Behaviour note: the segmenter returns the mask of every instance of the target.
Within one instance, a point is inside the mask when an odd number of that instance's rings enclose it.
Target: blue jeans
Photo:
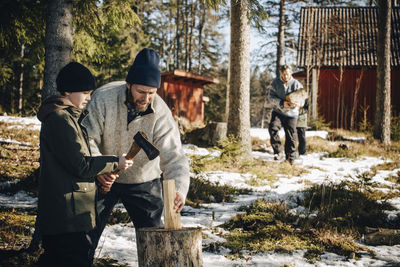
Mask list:
[[[152,227],[157,227],[161,226],[161,217],[163,210],[162,185],[160,179],[156,179],[149,182],[138,184],[128,184],[114,183],[109,193],[105,194],[98,193],[97,206],[97,212],[98,216],[97,221],[96,228],[92,230],[89,234],[92,240],[93,244],[91,255],[93,257],[101,235],[108,221],[108,219],[114,207],[117,203],[120,200],[126,209],[135,228]]]

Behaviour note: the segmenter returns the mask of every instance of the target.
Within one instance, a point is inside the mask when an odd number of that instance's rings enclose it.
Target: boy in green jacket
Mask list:
[[[42,238],[42,244],[44,252],[39,259],[38,266],[91,266],[91,260],[89,256],[89,249],[91,245],[91,241],[87,233],[95,227],[95,200],[96,190],[95,177],[99,174],[113,172],[118,169],[122,171],[133,165],[132,160],[125,159],[124,154],[119,157],[113,156],[91,156],[86,129],[81,124],[82,119],[89,113],[84,109],[90,98],[92,92],[95,87],[95,81],[90,71],[80,63],[72,62],[61,69],[56,79],[57,89],[62,96],[51,96],[44,101],[37,115],[38,119],[42,122],[40,137],[40,161],[41,165],[39,181],[38,224]]]

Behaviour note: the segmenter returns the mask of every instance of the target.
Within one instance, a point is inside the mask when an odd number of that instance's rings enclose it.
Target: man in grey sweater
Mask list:
[[[142,131],[147,137],[160,151],[160,156],[150,161],[142,150],[133,158],[133,166],[125,171],[119,173],[119,178],[111,174],[98,176],[97,179],[103,191],[108,193],[99,196],[98,203],[98,223],[96,228],[91,234],[94,241],[93,254],[99,239],[115,204],[120,200],[126,209],[135,227],[156,227],[161,225],[161,217],[163,209],[162,188],[160,179],[162,174],[163,179],[175,179],[176,190],[175,207],[177,214],[181,211],[184,205],[189,186],[189,164],[182,148],[179,130],[170,110],[164,101],[156,93],[160,86],[161,76],[158,68],[159,60],[158,54],[153,50],[145,48],[139,52],[126,77],[126,82],[112,82],[105,85],[95,91],[88,105],[89,115],[83,122],[91,139],[92,154],[117,154],[126,153],[133,141],[133,137],[138,131]]]
[[[296,155],[295,153],[296,149],[296,126],[299,113],[299,107],[295,104],[286,100],[286,96],[303,88],[302,84],[292,77],[292,68],[288,65],[282,65],[280,71],[280,77],[276,77],[273,81],[269,93],[269,101],[272,105],[273,109],[269,126],[270,142],[274,152],[274,156],[275,160],[281,160],[283,157],[280,138],[278,133],[282,126],[283,126],[285,133],[285,145],[284,150],[287,161],[291,164],[294,162]]]

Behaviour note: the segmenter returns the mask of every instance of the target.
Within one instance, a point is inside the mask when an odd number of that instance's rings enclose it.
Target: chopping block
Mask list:
[[[139,267],[190,267],[203,267],[202,250],[202,232],[200,227],[181,227],[180,214],[174,210],[174,202],[176,194],[175,184],[175,180],[171,179],[163,180],[164,215],[164,227],[153,227],[136,229],[136,236],[138,259]]]

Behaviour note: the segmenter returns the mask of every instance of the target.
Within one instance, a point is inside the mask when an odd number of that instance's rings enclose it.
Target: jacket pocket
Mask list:
[[[75,182],[77,183],[73,183],[73,205],[74,215],[79,215],[87,213],[89,213],[93,215],[95,214],[95,192],[96,186],[94,182]]]

